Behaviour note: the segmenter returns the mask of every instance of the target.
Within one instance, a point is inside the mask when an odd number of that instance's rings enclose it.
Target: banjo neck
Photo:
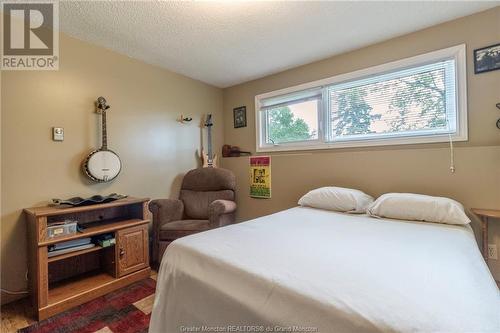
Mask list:
[[[101,130],[102,137],[102,143],[101,150],[107,150],[107,133],[106,114],[106,110],[101,110],[102,122],[102,132]]]

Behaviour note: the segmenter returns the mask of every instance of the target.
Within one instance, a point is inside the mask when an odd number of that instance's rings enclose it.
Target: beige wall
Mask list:
[[[147,197],[167,197],[178,188],[181,173],[197,166],[196,150],[200,147],[200,122],[202,114],[210,113],[214,115],[214,139],[217,147],[222,145],[222,90],[171,72],[65,36],[61,36],[60,53],[60,70],[51,72],[34,71],[16,72],[3,72],[1,79],[1,135],[2,143],[1,160],[2,197],[1,234],[1,287],[13,290],[26,289],[26,223],[21,214],[22,208],[46,203],[52,198],[64,198],[77,195],[86,196],[98,193],[107,194],[114,192]],[[99,129],[99,117],[94,111],[94,102],[99,95],[105,96],[111,106],[108,115],[109,147],[119,154],[123,164],[122,174],[110,184],[95,184],[87,180],[80,170],[80,163],[92,148],[100,146]],[[51,141],[51,126],[60,126],[65,128],[65,142]],[[195,118],[191,123],[183,125],[175,121],[182,114]],[[2,294],[2,303],[12,298]]]
[[[238,184],[239,219],[243,220],[274,212],[294,206],[301,195],[313,188],[328,185],[336,185],[361,189],[374,196],[390,191],[413,192],[452,197],[464,203],[466,207],[500,208],[500,131],[494,126],[500,115],[494,104],[500,102],[500,70],[474,76],[472,53],[473,49],[500,42],[500,6],[491,10],[440,25],[368,47],[229,88],[224,90],[225,143],[239,146],[244,150],[255,151],[255,122],[254,99],[255,95],[372,66],[463,43],[467,45],[469,141],[456,144],[456,174],[449,173],[449,150],[446,144],[435,144],[347,149],[279,154],[272,154],[272,200],[253,199],[248,196],[248,157],[223,159],[223,166],[236,172]],[[247,128],[233,129],[232,109],[246,104],[248,124]],[[500,221],[495,222],[490,233],[490,243],[495,242],[500,253]],[[491,260],[490,264],[496,279],[500,281],[500,261]]]

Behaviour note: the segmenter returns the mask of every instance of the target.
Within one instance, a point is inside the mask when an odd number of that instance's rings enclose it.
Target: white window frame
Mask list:
[[[282,145],[291,145],[305,149],[311,145],[316,146],[321,144],[325,141],[323,139],[324,135],[323,120],[324,114],[322,111],[324,108],[324,93],[323,89],[305,89],[308,90],[318,91],[318,95],[322,95],[318,100],[317,119],[318,117],[318,131],[316,139],[300,140],[283,143],[276,144],[275,146]],[[262,117],[262,121],[263,123],[261,137],[262,135],[262,142],[266,142],[267,136],[267,126],[265,125],[267,121],[266,117]],[[296,101],[294,98],[290,101]],[[303,89],[298,91],[304,91]]]
[[[327,149],[361,147],[391,145],[417,144],[446,142],[450,140],[457,141],[468,141],[467,114],[467,83],[466,60],[466,44],[451,47],[380,65],[303,84],[262,94],[255,96],[256,152],[263,152],[305,150]],[[451,134],[422,133],[403,136],[370,138],[370,137],[340,141],[327,141],[328,123],[324,119],[328,109],[328,102],[327,89],[323,89],[323,94],[318,113],[318,139],[316,140],[271,144],[266,143],[265,130],[265,112],[261,111],[261,100],[311,89],[321,89],[327,86],[362,79],[368,77],[428,64],[449,59],[455,60],[456,68],[455,83],[456,91],[455,95],[456,113],[456,132]]]

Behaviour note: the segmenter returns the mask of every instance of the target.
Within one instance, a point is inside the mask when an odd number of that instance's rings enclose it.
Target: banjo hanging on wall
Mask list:
[[[86,158],[83,165],[83,169],[86,175],[92,180],[96,182],[107,182],[111,181],[117,177],[121,170],[121,162],[117,154],[108,149],[107,142],[106,111],[111,107],[107,103],[104,97],[99,97],[97,101],[97,107],[100,111],[102,119],[102,147],[91,152]]]

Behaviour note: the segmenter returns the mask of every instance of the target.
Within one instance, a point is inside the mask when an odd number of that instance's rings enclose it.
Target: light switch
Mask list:
[[[64,139],[64,128],[60,127],[53,127],[53,140],[56,141],[63,141]]]

